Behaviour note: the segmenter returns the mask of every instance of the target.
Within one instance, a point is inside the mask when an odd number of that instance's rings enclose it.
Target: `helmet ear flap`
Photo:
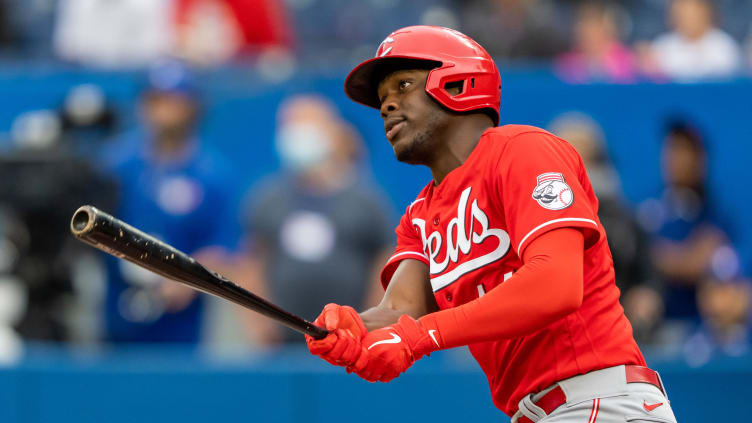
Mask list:
[[[451,69],[455,66],[450,65],[435,69],[430,72],[426,84],[426,91],[439,102],[448,108],[455,111],[467,111],[473,108],[474,105],[468,103],[465,99],[478,95],[475,91],[478,75],[466,72],[456,73],[456,69]]]
[[[443,83],[443,89],[447,92],[449,96],[454,97],[464,94],[470,95],[474,95],[473,91],[474,91],[476,83],[476,76],[470,76],[465,78],[452,81],[448,81]]]
[[[465,84],[465,80],[459,80],[455,81],[445,82],[443,86],[444,91],[446,91],[449,96],[454,97],[463,93]]]
[[[465,85],[463,76],[452,74],[453,63],[449,62],[445,62],[442,66],[431,70],[428,75],[426,81],[425,89],[427,93],[442,105],[452,110],[453,99],[465,92]]]
[[[451,69],[455,65],[451,65],[431,70],[426,83],[426,92],[441,104],[453,111],[462,112],[477,110],[487,112],[494,122],[494,126],[499,124],[499,112],[492,104],[499,101],[501,88],[498,74],[491,73],[465,72],[457,73],[457,69]],[[486,103],[490,106],[486,108],[478,107],[478,103]]]

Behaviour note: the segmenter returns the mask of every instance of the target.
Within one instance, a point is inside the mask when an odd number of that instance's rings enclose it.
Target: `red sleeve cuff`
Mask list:
[[[516,249],[518,257],[522,257],[525,248],[536,238],[542,234],[557,228],[569,227],[581,229],[585,240],[585,250],[594,244],[600,239],[600,231],[597,222],[591,219],[583,218],[569,217],[565,218],[554,219],[543,223],[530,230],[527,234],[523,236]]]

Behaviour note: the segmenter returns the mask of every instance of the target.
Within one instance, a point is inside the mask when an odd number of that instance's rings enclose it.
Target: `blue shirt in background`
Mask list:
[[[232,191],[236,183],[226,161],[222,157],[201,148],[197,140],[190,141],[180,153],[168,160],[157,160],[150,151],[148,139],[142,132],[134,132],[116,141],[103,152],[102,159],[115,175],[120,185],[120,198],[116,216],[128,223],[152,235],[189,254],[207,246],[220,246],[232,249],[236,246],[239,232]],[[161,278],[126,261],[108,257],[109,282],[106,299],[106,316],[107,338],[113,342],[197,343],[199,339],[204,300],[200,294],[186,309],[173,313],[166,311],[157,290]]]

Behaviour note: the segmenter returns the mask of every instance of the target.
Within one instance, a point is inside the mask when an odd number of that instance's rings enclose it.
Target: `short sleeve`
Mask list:
[[[413,259],[421,261],[428,265],[428,258],[424,252],[422,240],[416,229],[412,223],[412,219],[410,216],[411,205],[402,217],[395,231],[397,239],[397,246],[394,253],[388,260],[381,272],[380,277],[383,288],[387,287],[400,262],[406,259]]]
[[[589,248],[599,239],[600,235],[597,213],[597,201],[592,191],[581,160],[573,147],[564,141],[544,131],[532,131],[517,135],[508,140],[501,154],[498,168],[500,173],[500,188],[506,222],[512,244],[520,258],[525,247],[538,236],[550,230],[562,227],[573,227],[582,229],[585,239],[585,247]]]

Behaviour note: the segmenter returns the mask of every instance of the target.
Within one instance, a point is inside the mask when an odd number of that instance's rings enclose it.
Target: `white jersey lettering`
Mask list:
[[[431,278],[432,287],[435,292],[453,283],[463,275],[495,261],[506,255],[510,248],[510,238],[507,232],[502,229],[490,228],[487,214],[477,205],[477,200],[472,200],[469,227],[466,218],[467,207],[472,187],[468,187],[462,192],[457,209],[457,216],[451,219],[446,228],[446,247],[442,250],[444,239],[440,231],[434,231],[426,236],[426,223],[424,219],[413,218],[412,223],[419,229],[423,244],[424,251],[428,257],[431,275],[440,275]],[[491,253],[462,262],[450,271],[442,274],[449,266],[450,262],[456,264],[461,261],[461,255],[466,256],[470,254],[472,245],[482,244],[489,237],[497,238],[498,245]],[[443,261],[436,261],[442,252],[445,252]],[[480,230],[476,232],[476,223],[480,226]]]

